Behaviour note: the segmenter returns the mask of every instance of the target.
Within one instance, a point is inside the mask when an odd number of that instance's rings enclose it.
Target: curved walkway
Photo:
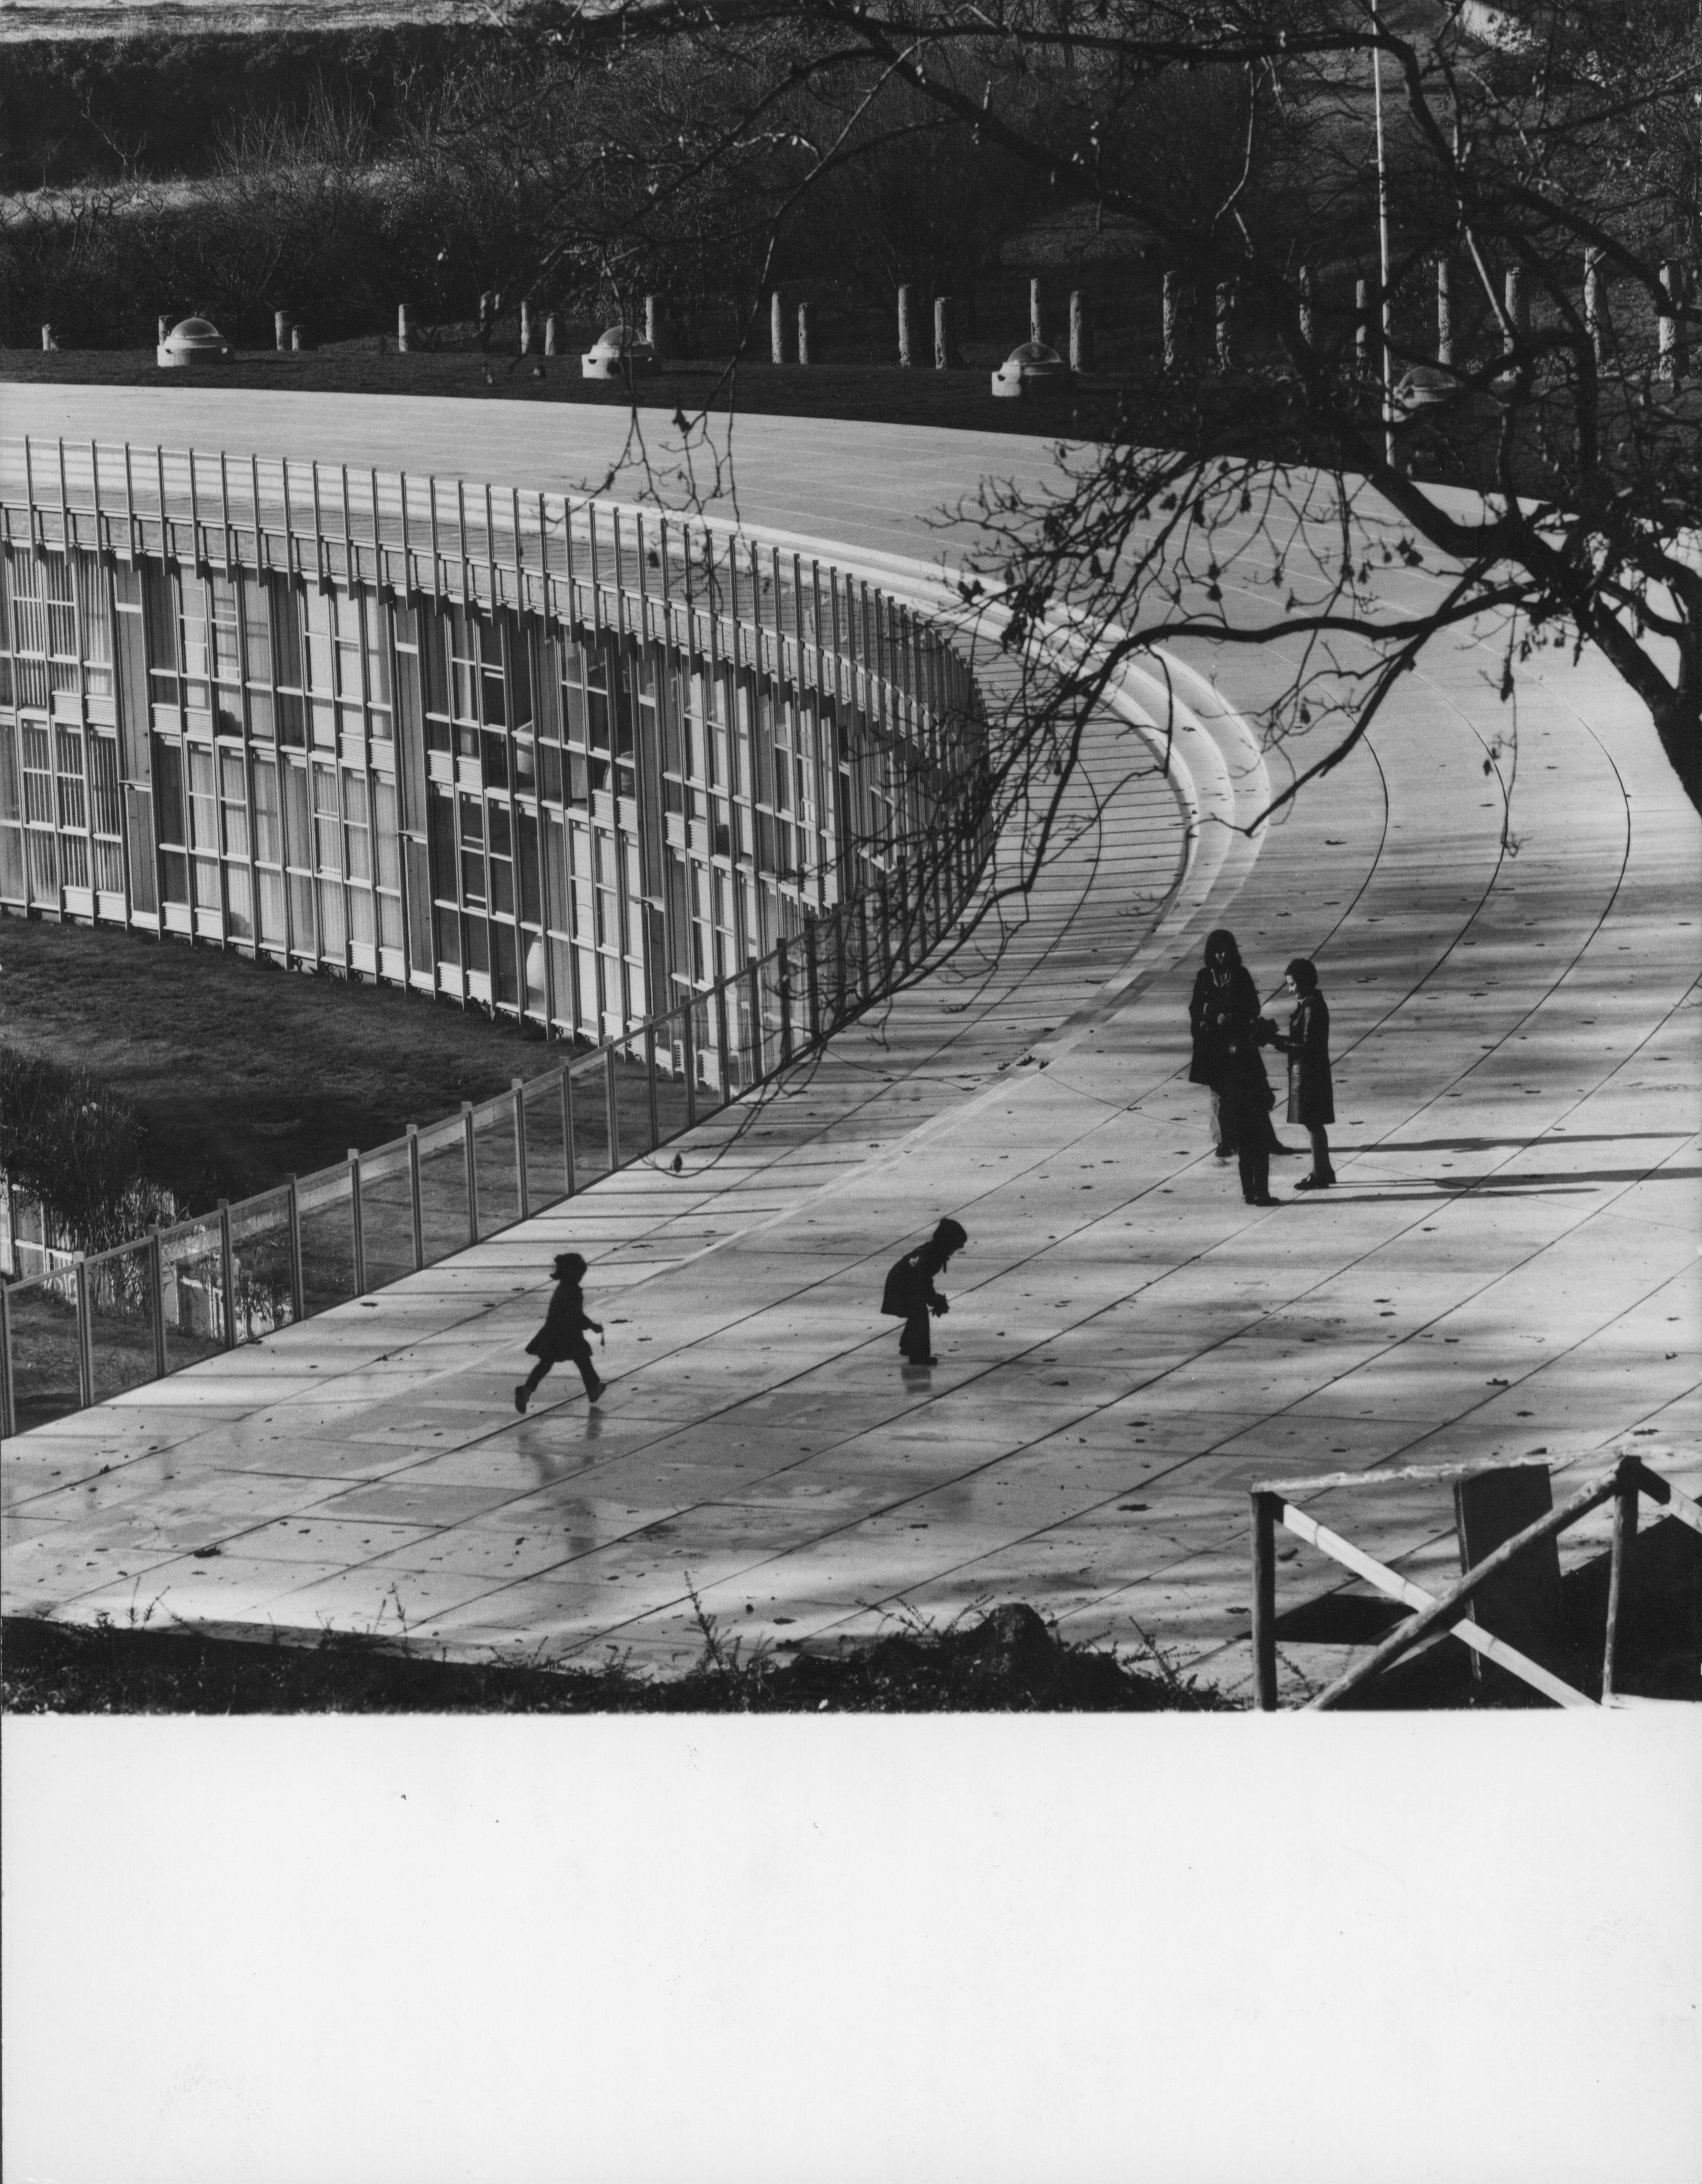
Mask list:
[[[819,1644],[896,1614],[1020,1597],[1083,1636],[1148,1637],[1230,1689],[1247,1688],[1247,1487],[1253,1479],[1542,1451],[1555,1470],[1599,1463],[1621,1442],[1691,1451],[1667,1467],[1697,1490],[1696,822],[1621,686],[1588,657],[1522,686],[1515,759],[1488,649],[1435,647],[1358,755],[1251,847],[1213,819],[1258,810],[1269,785],[1247,730],[1184,669],[1194,714],[1176,792],[1111,720],[1093,733],[1069,842],[1002,955],[965,950],[734,1130],[723,1119],[682,1142],[683,1172],[643,1167],[376,1297],[10,1444],[3,1464],[8,1612],[410,1632],[432,1645],[683,1663],[699,1649],[699,1606],[729,1635]],[[1203,1095],[1186,1085],[1186,996],[1204,930],[1229,922],[1267,993],[1293,953],[1318,957],[1335,1018],[1340,1189],[1317,1202],[1287,1196],[1300,1162],[1275,1164],[1281,1207],[1254,1212],[1207,1150]],[[1006,439],[762,418],[736,427],[742,515],[871,555],[934,556],[926,516],[991,471],[1041,477],[1045,450]],[[537,485],[600,484],[617,419],[591,410],[208,394],[194,410],[198,443],[447,470]],[[554,1377],[523,1422],[509,1404],[555,1250],[583,1248],[615,1387],[599,1416]],[[887,1262],[947,1210],[968,1228],[933,1373],[905,1379],[876,1303]],[[11,388],[7,430],[181,440],[177,393]],[[1401,1490],[1320,1512],[1376,1554],[1446,1567],[1455,1552],[1446,1502]],[[1214,663],[1230,697],[1250,711],[1277,663],[1236,655]],[[1327,1590],[1339,1574],[1304,1551],[1281,1570],[1280,1606]],[[1335,1669],[1339,1651],[1285,1645],[1287,1687]]]

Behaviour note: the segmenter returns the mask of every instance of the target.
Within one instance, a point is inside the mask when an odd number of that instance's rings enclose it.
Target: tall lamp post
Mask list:
[[[1392,388],[1392,313],[1387,182],[1383,122],[1380,47],[1373,46],[1374,101],[1378,186],[1381,281],[1381,339],[1382,396],[1386,461],[1392,469],[1396,463]],[[1379,0],[1370,0],[1370,14],[1375,32],[1381,33]]]

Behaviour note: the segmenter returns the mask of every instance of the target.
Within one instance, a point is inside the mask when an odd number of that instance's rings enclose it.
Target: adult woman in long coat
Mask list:
[[[1287,1034],[1277,1034],[1274,1043],[1289,1056],[1288,1119],[1308,1129],[1313,1154],[1313,1173],[1297,1183],[1296,1190],[1310,1190],[1331,1188],[1336,1181],[1330,1154],[1326,1127],[1334,1122],[1333,1087],[1329,1050],[1329,1013],[1314,965],[1308,959],[1293,959],[1286,968],[1285,986],[1298,1002],[1291,1014]]]
[[[1261,1012],[1259,997],[1251,974],[1242,962],[1235,937],[1227,928],[1218,928],[1207,936],[1204,961],[1196,978],[1189,1007],[1193,1041],[1188,1082],[1207,1085],[1211,1094],[1211,1118],[1214,1153],[1223,1162],[1236,1156],[1239,1150],[1231,1117],[1223,1099],[1230,1053],[1241,1056],[1242,1042],[1250,1041]],[[1270,1122],[1269,1104],[1235,1102],[1254,1118],[1253,1126],[1260,1134],[1265,1150],[1281,1150]],[[1255,1052],[1250,1056],[1252,1066],[1262,1078],[1263,1064]]]

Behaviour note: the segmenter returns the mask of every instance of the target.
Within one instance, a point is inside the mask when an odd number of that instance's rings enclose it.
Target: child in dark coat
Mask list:
[[[1329,1011],[1320,988],[1315,966],[1308,959],[1293,959],[1286,967],[1284,983],[1299,1004],[1291,1015],[1287,1035],[1277,1035],[1274,1043],[1287,1054],[1289,1061],[1288,1119],[1309,1129],[1313,1156],[1313,1173],[1296,1184],[1297,1190],[1314,1190],[1331,1188],[1336,1181],[1327,1138],[1327,1126],[1334,1122],[1333,1089],[1329,1050]]]
[[[929,1242],[901,1259],[889,1270],[880,1308],[884,1313],[905,1319],[900,1346],[901,1356],[910,1363],[933,1364],[929,1316],[942,1316],[949,1308],[947,1301],[934,1289],[934,1276],[943,1272],[951,1256],[968,1243],[966,1232],[953,1218],[941,1219]]]
[[[585,1315],[581,1284],[588,1264],[578,1253],[560,1254],[552,1267],[557,1283],[544,1324],[526,1348],[538,1360],[527,1381],[514,1389],[516,1410],[524,1414],[532,1395],[555,1363],[570,1360],[578,1367],[589,1402],[596,1405],[605,1389],[594,1366],[583,1329],[603,1333],[602,1326]]]

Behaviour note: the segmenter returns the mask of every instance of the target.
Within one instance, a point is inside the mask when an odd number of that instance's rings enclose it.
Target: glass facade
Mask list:
[[[440,486],[430,490],[430,561],[403,481],[399,565],[374,491],[368,545],[349,535],[350,476],[335,521],[316,467],[308,536],[286,472],[276,529],[254,465],[251,528],[196,510],[178,521],[162,465],[155,515],[141,519],[126,449],[122,526],[98,458],[89,512],[7,506],[0,571],[0,905],[130,925],[342,973],[358,972],[531,1020],[555,1035],[605,1041],[757,961],[836,904],[884,886],[908,887],[939,850],[940,819],[979,764],[979,707],[964,665],[940,634],[866,587],[722,534],[618,518],[537,515],[538,567],[529,571],[518,496],[500,569],[488,493],[483,563],[471,553],[465,488],[456,488],[459,554],[439,550]],[[958,898],[974,851],[963,846],[932,881],[939,903]]]
[[[760,626],[690,610],[639,630],[625,615],[574,618],[479,596],[413,595],[302,570],[194,565],[166,553],[128,558],[10,539],[0,559],[0,883],[3,906],[119,922],[427,989],[599,1043],[754,961],[924,842],[944,774],[929,745],[947,731],[944,716],[893,729],[906,695],[841,650],[817,684],[799,671],[810,649]],[[834,586],[834,621],[870,607],[851,585]]]

